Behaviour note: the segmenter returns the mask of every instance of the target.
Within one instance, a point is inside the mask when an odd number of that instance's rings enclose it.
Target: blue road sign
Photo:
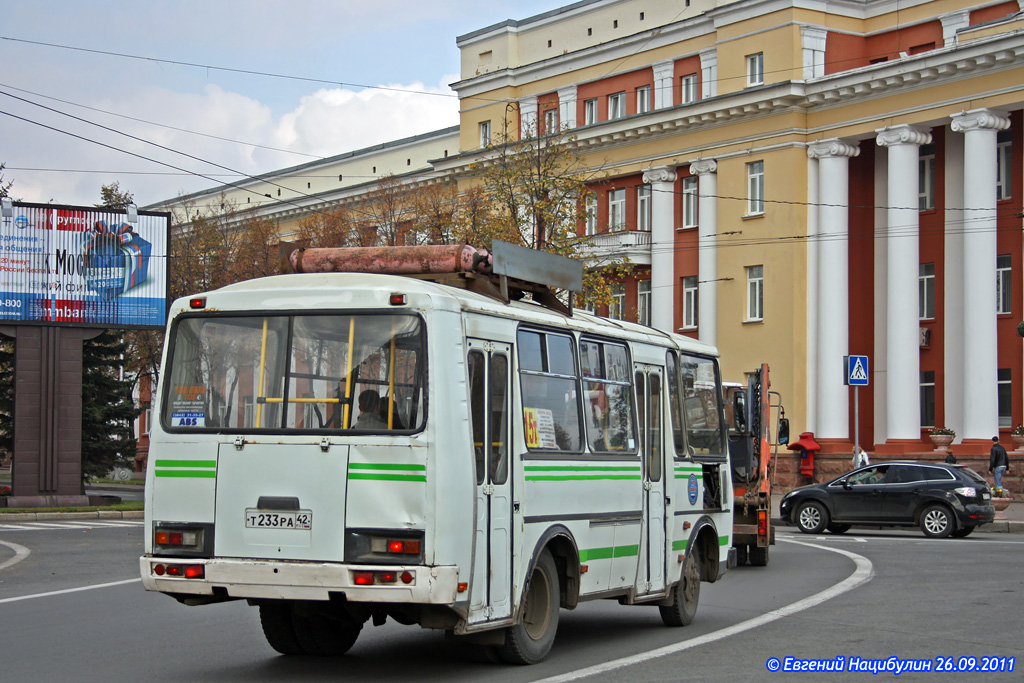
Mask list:
[[[869,361],[868,356],[856,356],[852,355],[845,358],[845,373],[846,383],[850,386],[868,386],[869,382]]]

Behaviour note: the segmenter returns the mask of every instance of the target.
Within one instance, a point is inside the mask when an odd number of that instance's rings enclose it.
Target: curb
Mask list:
[[[0,523],[7,521],[66,521],[100,519],[108,520],[115,519],[144,519],[144,511],[101,511],[87,512],[68,512],[64,513],[52,512],[30,513],[0,513]]]

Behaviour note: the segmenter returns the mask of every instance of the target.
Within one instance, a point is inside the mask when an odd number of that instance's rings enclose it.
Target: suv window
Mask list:
[[[952,473],[944,469],[935,467],[924,467],[923,470],[926,478],[930,481],[947,481],[955,479]]]
[[[888,481],[892,483],[910,483],[924,480],[925,476],[922,467],[914,465],[899,465],[892,467],[890,473]]]
[[[855,473],[848,477],[847,482],[852,485],[862,485],[866,484],[870,485],[882,483],[890,466],[884,465],[882,466],[870,467]]]

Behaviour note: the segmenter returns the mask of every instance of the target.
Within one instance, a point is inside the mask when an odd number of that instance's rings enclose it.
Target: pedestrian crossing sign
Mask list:
[[[846,384],[850,386],[868,386],[869,383],[868,374],[869,367],[868,362],[868,356],[848,356],[844,358],[845,364],[845,374]]]

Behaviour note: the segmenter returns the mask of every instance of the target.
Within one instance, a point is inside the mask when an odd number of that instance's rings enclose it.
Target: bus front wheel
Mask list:
[[[505,641],[497,650],[503,661],[514,664],[532,664],[540,662],[549,654],[555,638],[558,623],[560,603],[559,580],[555,563],[549,551],[545,549],[540,555],[530,577],[522,608],[522,618],[520,622],[506,630]]]

